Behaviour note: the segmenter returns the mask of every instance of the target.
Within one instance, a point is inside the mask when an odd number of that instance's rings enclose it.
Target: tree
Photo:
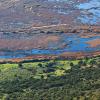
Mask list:
[[[85,66],[88,64],[84,61],[82,65]]]
[[[37,65],[40,67],[42,67],[42,64],[40,63]]]
[[[70,65],[72,68],[74,66],[73,62],[71,62]]]
[[[44,79],[44,75],[41,75],[41,79]]]
[[[79,66],[81,67],[83,65],[83,61],[81,59],[78,63]]]
[[[21,63],[18,64],[19,68],[23,68],[23,64]]]
[[[91,60],[90,63],[91,66],[96,65],[98,63],[94,60]]]

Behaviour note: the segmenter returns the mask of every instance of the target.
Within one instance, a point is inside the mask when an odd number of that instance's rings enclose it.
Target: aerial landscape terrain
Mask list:
[[[100,100],[100,0],[0,0],[0,100]]]

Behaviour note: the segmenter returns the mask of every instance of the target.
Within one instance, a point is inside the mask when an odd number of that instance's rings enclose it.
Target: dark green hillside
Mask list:
[[[82,60],[68,61],[67,60],[63,61],[60,60],[56,61],[40,62],[36,62],[17,64],[1,64],[0,67],[0,100],[100,100],[100,57],[96,57],[96,58],[89,59],[87,58]]]

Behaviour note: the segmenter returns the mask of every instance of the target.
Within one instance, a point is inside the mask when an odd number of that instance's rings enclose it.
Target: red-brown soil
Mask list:
[[[86,43],[90,44],[90,47],[95,47],[100,46],[100,39],[97,39],[89,41]]]
[[[48,47],[48,42],[52,42],[50,41],[54,42],[58,41],[60,37],[53,35],[42,35],[44,36],[39,35],[30,39],[0,39],[0,49],[6,49],[10,50],[8,49],[13,50],[29,50],[34,48],[34,49],[38,48],[39,49],[43,49],[43,48],[47,49]]]

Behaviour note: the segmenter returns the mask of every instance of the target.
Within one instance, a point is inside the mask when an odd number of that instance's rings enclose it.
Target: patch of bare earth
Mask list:
[[[63,53],[60,55],[59,56],[60,58],[67,59],[80,59],[86,57],[94,57],[98,55],[100,55],[100,51],[96,51],[94,52],[67,52]]]
[[[100,46],[100,39],[95,39],[87,42],[90,46],[91,47],[95,47]]]
[[[45,36],[40,36],[30,39],[0,39],[0,49],[16,50],[28,50],[37,48],[40,49],[46,49],[48,46],[48,42],[52,41],[53,42],[60,40],[59,39],[59,37],[57,36],[51,36],[43,35]]]

